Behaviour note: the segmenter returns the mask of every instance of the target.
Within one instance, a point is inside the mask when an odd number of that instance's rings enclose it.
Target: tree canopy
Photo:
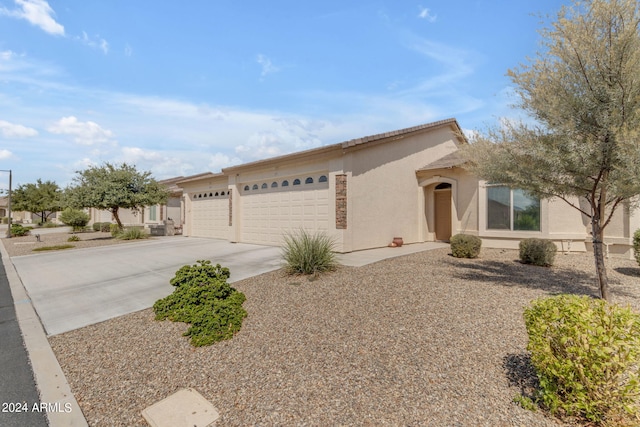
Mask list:
[[[130,209],[135,212],[139,212],[144,206],[150,206],[166,202],[168,195],[168,191],[152,177],[150,172],[138,172],[135,166],[124,163],[120,165],[106,163],[101,166],[93,166],[83,171],[77,171],[71,187],[66,189],[66,199],[69,206],[80,208],[94,208],[108,210],[112,213],[119,227],[123,228],[119,215],[119,209]]]
[[[12,191],[12,209],[16,211],[26,211],[37,214],[41,217],[41,222],[45,222],[49,216],[61,209],[62,205],[62,191],[56,183],[52,181],[43,181],[39,178],[36,183],[23,184]]]
[[[636,206],[640,188],[640,7],[636,0],[574,0],[572,4],[562,8],[550,26],[541,30],[541,48],[533,59],[508,72],[518,97],[517,106],[529,115],[531,122],[503,120],[498,125],[477,133],[466,151],[471,170],[483,179],[521,189],[541,198],[559,197],[590,219],[595,261],[602,299],[610,299],[603,253],[604,231],[617,208]]]

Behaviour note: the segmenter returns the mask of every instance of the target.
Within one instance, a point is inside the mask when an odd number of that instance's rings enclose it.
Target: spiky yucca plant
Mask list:
[[[325,234],[321,233],[311,234],[303,229],[301,229],[295,233],[287,233],[284,237],[284,245],[282,249],[282,255],[286,265],[286,269],[289,274],[313,274],[335,269],[337,265],[336,255],[333,251],[335,244],[334,240]]]

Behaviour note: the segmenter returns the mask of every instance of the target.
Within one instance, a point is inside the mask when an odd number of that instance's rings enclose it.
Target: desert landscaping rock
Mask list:
[[[37,248],[67,244],[73,245],[75,247],[66,250],[72,250],[100,246],[119,244],[125,244],[131,242],[135,242],[135,240],[130,241],[113,238],[110,233],[96,232],[81,232],[73,234],[65,232],[55,233],[50,233],[41,235],[39,243],[36,239],[37,230],[33,230],[32,235],[17,237],[13,237],[9,239],[1,239],[10,257],[28,255],[32,255],[45,252],[32,251]],[[78,236],[81,240],[77,241],[69,242],[68,238],[74,235]]]
[[[451,426],[551,426],[564,425],[538,412],[525,411],[511,400],[533,380],[526,356],[527,339],[522,317],[523,308],[533,299],[559,292],[597,294],[592,254],[557,255],[557,267],[545,268],[519,264],[516,251],[483,249],[480,260],[454,259],[445,248],[383,261],[363,267],[343,267],[312,282],[300,277],[288,277],[281,270],[233,283],[248,298],[244,305],[249,313],[240,332],[231,340],[200,348],[191,347],[187,338],[182,336],[187,324],[155,321],[151,308],[50,338],[50,342],[90,426],[124,426],[145,425],[140,411],[182,388],[195,388],[220,411],[219,426],[276,425],[367,425],[385,426],[408,425]],[[633,260],[609,259],[608,269],[615,302],[640,307],[640,270]]]

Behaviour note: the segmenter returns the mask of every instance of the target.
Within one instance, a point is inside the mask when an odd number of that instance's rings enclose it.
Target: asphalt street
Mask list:
[[[17,319],[12,295],[4,266],[0,262],[0,365],[2,372],[0,376],[0,426],[7,427],[34,427],[47,426],[46,414],[40,410],[40,401],[33,373]],[[16,304],[25,303],[18,300]]]

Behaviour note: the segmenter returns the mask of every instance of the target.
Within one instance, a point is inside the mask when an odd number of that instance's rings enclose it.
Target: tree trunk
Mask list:
[[[111,211],[117,223],[119,229],[122,230],[123,230],[123,226],[119,217],[118,210],[120,210],[116,207],[117,208],[112,208]]]
[[[600,293],[600,297],[606,301],[610,301],[610,297],[607,274],[604,259],[604,244],[603,240],[604,236],[604,231],[595,219],[592,223],[593,246],[596,270],[598,278]]]

